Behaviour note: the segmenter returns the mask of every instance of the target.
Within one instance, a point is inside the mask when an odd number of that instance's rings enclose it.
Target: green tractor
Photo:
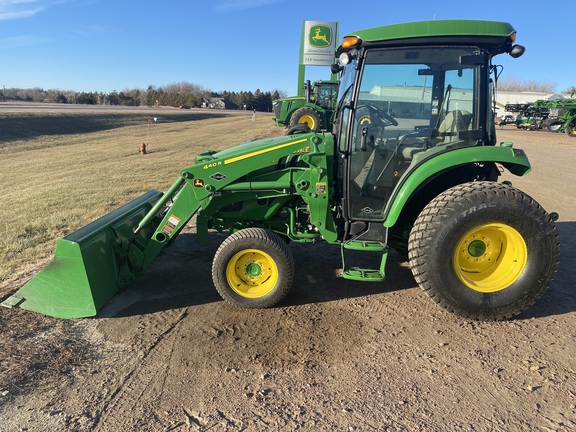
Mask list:
[[[327,130],[331,127],[330,120],[335,108],[338,92],[338,82],[329,80],[320,80],[315,82],[311,85],[309,80],[304,85],[304,96],[296,96],[274,100],[273,103],[274,120],[277,126],[289,128],[289,134],[295,131],[312,131],[317,132],[321,130]]]
[[[534,199],[498,178],[503,168],[520,177],[532,170],[525,152],[506,142],[498,144],[494,126],[493,82],[496,78],[493,57],[505,53],[518,58],[525,48],[514,44],[516,32],[509,23],[481,21],[439,20],[386,26],[352,33],[345,37],[337,51],[338,63],[331,70],[340,74],[338,101],[333,117],[332,133],[306,132],[249,142],[221,151],[211,151],[198,155],[164,194],[153,190],[58,241],[54,260],[3,304],[59,317],[92,317],[113,295],[141,276],[159,253],[174,241],[192,217],[196,217],[198,241],[206,243],[210,229],[227,234],[212,260],[212,277],[216,289],[225,300],[244,309],[276,306],[290,290],[295,271],[290,242],[331,244],[341,248],[344,279],[377,283],[384,280],[387,257],[391,248],[406,256],[417,284],[440,306],[463,317],[482,320],[501,320],[520,314],[539,299],[551,283],[559,262],[559,238],[555,227],[556,213],[547,213]],[[358,254],[371,254],[373,259],[350,263]]]

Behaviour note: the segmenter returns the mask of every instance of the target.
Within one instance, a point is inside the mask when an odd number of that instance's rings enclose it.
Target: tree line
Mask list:
[[[555,83],[548,81],[526,81],[520,80],[514,77],[507,76],[498,79],[498,89],[503,90],[518,92],[526,91],[527,92],[537,92],[552,93],[555,91],[556,85]]]
[[[272,101],[287,95],[283,92],[278,90],[262,92],[259,88],[255,91],[231,91],[213,92],[197,85],[186,82],[180,82],[161,87],[150,86],[146,89],[128,89],[123,91],[101,92],[78,92],[70,90],[65,90],[34,88],[25,89],[15,88],[5,88],[0,91],[0,101],[22,101],[26,102],[101,105],[138,106],[173,106],[202,107],[209,101],[214,98],[228,99],[238,109],[254,110],[268,112],[272,110]]]
[[[187,82],[181,82],[160,87],[150,86],[146,89],[128,89],[123,91],[101,92],[78,92],[70,90],[65,90],[34,88],[23,89],[17,88],[5,88],[0,91],[0,101],[18,101],[48,103],[99,105],[144,106],[177,106],[203,107],[206,102],[213,98],[221,98],[228,99],[238,109],[254,110],[268,112],[272,110],[272,101],[282,97],[286,97],[286,93],[278,90],[262,92],[259,88],[255,91],[243,91],[237,92],[231,91],[213,92],[198,85]],[[548,81],[523,81],[510,77],[502,77],[498,83],[499,90],[543,92],[551,93],[555,91],[556,84]],[[576,93],[576,88],[573,86],[562,92],[573,97]]]
[[[533,92],[556,93],[557,83],[547,80],[521,80],[514,77],[507,76],[498,79],[498,88],[502,90],[518,92]],[[567,95],[574,95],[576,88],[572,86],[567,89],[559,93]]]

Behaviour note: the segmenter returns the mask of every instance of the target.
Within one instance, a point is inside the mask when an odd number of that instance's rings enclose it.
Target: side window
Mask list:
[[[448,99],[445,103],[445,111],[448,112],[456,110],[471,113],[474,111],[474,74],[472,69],[463,69],[458,71],[452,70],[446,72],[445,79],[445,87],[451,86],[451,91]]]
[[[349,198],[351,217],[368,220],[383,219],[385,206],[397,183],[409,164],[412,151],[425,151],[425,142],[414,134],[417,128],[429,127],[433,80],[431,76],[421,73],[427,66],[419,63],[407,64],[383,63],[366,63],[362,73],[361,83],[354,111],[350,167]]]
[[[456,144],[460,146],[466,146],[475,144],[473,140],[463,140],[459,138],[459,132],[465,130],[470,130],[475,128],[474,113],[476,105],[474,83],[474,69],[462,69],[446,71],[445,76],[445,97],[439,119],[438,126],[438,140],[436,145],[447,145]]]

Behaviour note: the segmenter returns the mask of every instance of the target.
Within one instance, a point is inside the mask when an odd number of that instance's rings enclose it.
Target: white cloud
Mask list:
[[[26,36],[17,36],[4,38],[0,39],[0,50],[19,48],[34,45],[48,43],[53,41],[50,39],[36,36],[28,35]]]
[[[219,13],[224,13],[235,12],[243,10],[256,8],[258,7],[267,6],[278,3],[285,0],[219,0],[214,5],[214,10]]]
[[[47,6],[44,1],[36,0],[0,0],[0,20],[24,19],[35,15],[45,9]]]

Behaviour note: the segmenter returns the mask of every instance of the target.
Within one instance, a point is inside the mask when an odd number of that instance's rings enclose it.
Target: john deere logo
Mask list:
[[[311,46],[318,47],[320,48],[330,46],[332,41],[332,31],[331,27],[323,25],[315,25],[310,28],[309,38],[309,42]]]

